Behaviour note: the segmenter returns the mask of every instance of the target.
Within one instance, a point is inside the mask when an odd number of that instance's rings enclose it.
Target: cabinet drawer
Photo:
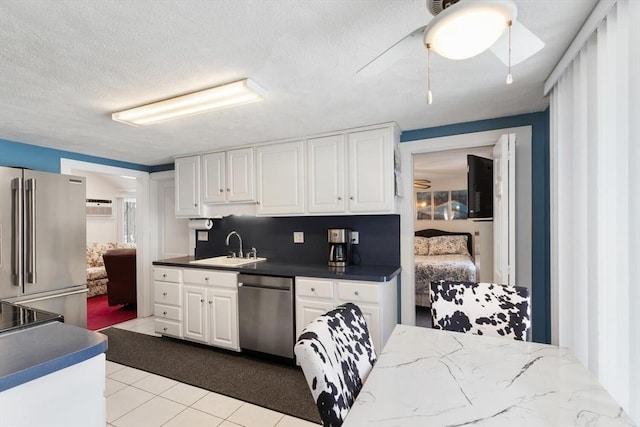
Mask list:
[[[184,269],[184,282],[189,283],[224,287],[237,288],[237,272],[225,272],[213,270],[201,269]]]
[[[333,281],[320,279],[306,278],[296,278],[296,296],[303,296],[333,299]]]
[[[159,282],[154,282],[154,302],[164,304],[174,305],[181,306],[181,298],[180,285],[178,284]]]
[[[361,282],[339,281],[337,287],[338,299],[342,301],[357,302],[361,301],[364,302],[379,302],[378,292],[379,290],[379,285],[372,283]]]
[[[160,319],[155,319],[155,332],[164,335],[169,335],[177,337],[182,338],[182,332],[181,323],[173,321],[164,320]]]
[[[181,308],[179,307],[169,306],[165,305],[155,304],[154,307],[154,317],[159,318],[170,320],[181,321]]]
[[[153,271],[154,276],[154,280],[158,281],[171,282],[177,283],[181,282],[181,275],[182,271],[178,269],[162,268],[154,268]]]

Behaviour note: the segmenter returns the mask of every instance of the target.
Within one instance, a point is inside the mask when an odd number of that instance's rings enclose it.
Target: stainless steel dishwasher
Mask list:
[[[289,277],[281,277],[245,274],[238,274],[239,324],[239,337],[241,349],[255,351],[293,359],[294,333],[294,279]]]

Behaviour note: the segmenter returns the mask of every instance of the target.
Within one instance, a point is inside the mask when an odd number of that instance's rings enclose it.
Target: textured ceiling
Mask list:
[[[0,138],[147,165],[169,163],[172,156],[394,121],[406,130],[545,110],[549,101],[542,96],[542,84],[588,15],[597,0],[516,0],[519,20],[546,43],[544,50],[513,68],[514,84],[504,85],[506,67],[488,51],[467,61],[450,61],[432,54],[432,85],[434,105],[426,105],[426,51],[420,46],[379,74],[368,76],[355,74],[360,67],[408,33],[431,20],[423,0],[174,0],[63,1],[39,0],[1,0],[0,5]],[[267,91],[265,101],[138,128],[111,121],[111,112],[230,81],[250,77]]]

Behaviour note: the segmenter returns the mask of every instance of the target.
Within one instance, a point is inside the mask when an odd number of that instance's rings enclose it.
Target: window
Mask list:
[[[136,216],[136,199],[132,198],[125,198],[122,203],[123,209],[123,236],[122,240],[124,243],[136,244],[135,238],[136,230],[135,224]]]

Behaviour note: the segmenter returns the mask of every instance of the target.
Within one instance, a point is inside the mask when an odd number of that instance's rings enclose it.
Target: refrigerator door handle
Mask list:
[[[36,223],[35,219],[36,211],[35,199],[36,183],[35,179],[27,179],[25,182],[25,192],[27,196],[26,201],[27,235],[27,249],[26,253],[27,259],[27,274],[26,282],[30,284],[35,284],[37,279],[36,274]]]
[[[11,185],[13,204],[13,219],[12,236],[13,248],[11,281],[14,286],[22,286],[23,272],[21,267],[23,262],[23,252],[22,239],[20,235],[20,230],[22,230],[23,222],[22,208],[23,204],[23,199],[22,178],[14,178]]]

